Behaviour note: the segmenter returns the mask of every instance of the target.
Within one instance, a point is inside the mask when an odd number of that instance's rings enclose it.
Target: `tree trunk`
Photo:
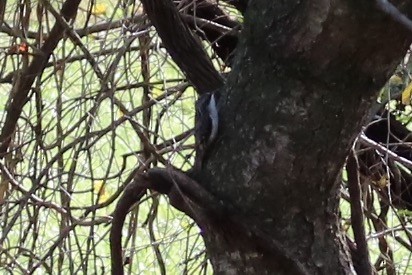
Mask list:
[[[338,218],[339,188],[342,167],[353,141],[367,118],[368,110],[379,89],[398,64],[410,43],[411,34],[388,16],[378,9],[374,1],[323,0],[301,1],[283,1],[262,0],[250,2],[245,14],[244,27],[236,53],[233,66],[220,100],[220,137],[210,150],[203,169],[198,178],[202,185],[223,202],[228,212],[228,219],[216,218],[203,224],[203,234],[215,274],[352,274],[353,269],[340,228]],[[411,10],[410,1],[398,1],[403,10]]]
[[[339,188],[341,180],[341,170],[353,141],[368,118],[369,108],[376,98],[379,89],[397,65],[411,42],[410,30],[404,28],[409,22],[393,13],[393,9],[381,8],[389,2],[382,0],[371,1],[337,0],[282,1],[264,0],[249,1],[245,13],[244,26],[234,58],[232,70],[223,88],[223,81],[169,0],[142,0],[146,11],[172,57],[202,96],[216,91],[221,94],[219,104],[220,127],[217,141],[202,152],[197,148],[198,169],[187,174],[171,169],[151,169],[136,180],[138,195],[144,189],[150,188],[169,196],[170,203],[193,218],[200,226],[215,274],[352,274],[354,270],[339,223]],[[120,231],[125,211],[135,199],[135,194],[125,192],[125,200],[120,199],[111,234],[112,255],[120,254]],[[403,11],[412,9],[411,0],[400,0],[396,3]],[[120,258],[113,262],[114,270],[122,269]],[[246,1],[237,1],[245,6]]]

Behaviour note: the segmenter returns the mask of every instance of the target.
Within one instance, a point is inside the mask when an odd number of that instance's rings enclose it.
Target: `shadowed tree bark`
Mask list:
[[[155,5],[170,4],[167,0],[142,0],[148,14],[172,56],[202,95],[220,86],[221,95],[219,103],[220,126],[218,140],[208,150],[201,169],[190,174],[196,184],[165,170],[148,173],[139,186],[157,190],[174,198],[171,203],[192,217],[201,227],[209,256],[216,274],[352,274],[354,270],[345,240],[340,230],[338,218],[339,188],[342,168],[354,139],[367,119],[368,111],[380,88],[399,62],[411,42],[411,32],[380,10],[374,1],[337,0],[283,1],[261,0],[249,2],[245,14],[243,29],[235,55],[232,69],[224,85],[209,67],[200,68],[196,58],[185,59],[185,51],[174,49],[180,44],[190,41],[187,28],[182,28],[185,40],[173,40],[176,34],[167,29],[177,17],[168,17]],[[197,184],[212,197],[206,200],[185,188]],[[401,11],[412,10],[412,1],[394,1]],[[177,189],[172,192],[172,183],[176,182]],[[119,237],[112,231],[112,241]],[[190,62],[195,62],[192,71]],[[167,180],[168,175],[174,180]]]

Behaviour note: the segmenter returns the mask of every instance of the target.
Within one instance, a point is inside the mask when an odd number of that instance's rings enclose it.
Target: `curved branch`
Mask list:
[[[132,183],[127,186],[122,197],[119,200],[113,215],[112,228],[110,234],[111,262],[113,275],[124,275],[123,266],[121,242],[121,233],[125,218],[130,207],[141,199],[144,194],[146,189],[151,189],[168,196],[171,205],[191,217],[203,231],[214,231],[213,227],[222,228],[236,228],[239,234],[242,234],[263,249],[283,259],[283,263],[292,271],[297,274],[310,274],[301,263],[293,258],[283,244],[278,241],[273,239],[264,232],[256,227],[249,224],[245,224],[240,213],[226,203],[225,206],[194,180],[183,172],[172,168],[152,168],[144,174],[139,174]]]
[[[222,213],[220,204],[206,191],[195,181],[181,171],[169,168],[153,168],[144,174],[138,174],[133,182],[126,187],[122,196],[119,200],[115,210],[113,214],[112,227],[110,231],[110,240],[111,260],[112,274],[119,275],[124,274],[123,265],[121,234],[126,216],[131,206],[138,202],[146,192],[147,189],[151,189],[163,194],[168,195],[171,205],[193,218],[200,227],[208,221],[209,214]]]
[[[151,168],[146,175],[150,178],[151,185],[150,188],[155,190],[160,193],[168,195],[170,200],[171,205],[193,218],[200,226],[203,221],[206,212],[207,216],[222,217],[224,214],[224,209],[220,202],[217,200],[196,181],[183,172],[173,169]],[[195,210],[202,210],[200,211],[194,211]],[[194,209],[195,207],[199,209]]]
[[[174,61],[185,74],[189,80],[196,88],[199,94],[212,92],[220,88],[224,83],[223,79],[214,67],[198,39],[196,38],[182,19],[174,4],[169,0],[143,0],[141,1],[148,16],[155,27],[167,50]]]
[[[116,208],[113,214],[112,227],[110,231],[110,240],[111,262],[112,274],[120,275],[124,273],[123,268],[122,245],[121,242],[123,225],[127,214],[131,206],[140,200],[146,192],[146,188],[142,187],[138,184],[141,176],[137,176],[138,178],[127,186],[124,191],[122,196],[117,203]]]

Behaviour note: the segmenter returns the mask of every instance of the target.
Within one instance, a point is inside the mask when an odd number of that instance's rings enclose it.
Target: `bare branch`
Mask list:
[[[409,160],[398,155],[387,148],[370,139],[363,133],[359,136],[360,141],[366,145],[367,145],[373,148],[383,154],[387,154],[389,157],[403,165],[408,168],[412,169],[412,161]]]
[[[351,205],[351,221],[355,240],[356,244],[356,249],[352,250],[355,254],[352,258],[354,262],[354,266],[358,274],[373,274],[372,268],[370,262],[368,247],[365,234],[364,221],[360,186],[358,169],[359,169],[358,161],[354,151],[352,149],[348,157],[346,167],[348,175],[348,188],[351,200],[350,207]]]
[[[224,83],[223,79],[214,67],[198,39],[196,39],[186,24],[185,24],[173,3],[169,0],[143,0],[142,2],[149,18],[155,27],[164,44],[170,55],[183,72],[185,73],[191,83],[196,87],[199,94],[212,92],[222,87]]]
[[[411,32],[412,32],[412,22],[406,15],[401,12],[391,3],[386,0],[376,0],[378,8],[387,14],[393,19],[397,22],[404,26],[406,28]]]
[[[122,258],[121,233],[125,218],[131,206],[139,201],[145,193],[147,189],[151,189],[163,194],[168,195],[171,204],[177,209],[184,212],[196,220],[199,225],[208,222],[205,213],[212,211],[214,214],[222,212],[222,207],[207,191],[200,187],[198,183],[182,172],[171,168],[166,169],[158,168],[153,168],[144,174],[138,174],[133,182],[128,185],[125,190],[117,205],[113,215],[113,223],[110,235],[111,254],[112,274],[120,275],[123,274],[123,262]]]

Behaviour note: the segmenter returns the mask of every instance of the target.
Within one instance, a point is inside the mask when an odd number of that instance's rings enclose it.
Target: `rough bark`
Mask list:
[[[375,98],[379,89],[398,63],[410,43],[410,34],[397,23],[377,9],[374,1],[261,1],[250,1],[245,17],[245,24],[234,65],[221,100],[221,122],[220,139],[209,154],[206,167],[198,178],[205,187],[235,212],[243,217],[241,223],[249,225],[251,237],[257,232],[262,232],[260,240],[266,238],[268,243],[275,240],[282,250],[288,251],[286,258],[304,266],[304,271],[295,268],[296,273],[321,274],[349,274],[354,271],[340,232],[337,218],[338,192],[340,173],[349,149],[364,122],[368,109]],[[290,274],[289,265],[285,265],[285,255],[281,257],[265,252],[243,232],[241,236],[223,231],[216,225],[209,228],[204,235],[209,254],[216,274]],[[410,1],[397,1],[406,11]]]

